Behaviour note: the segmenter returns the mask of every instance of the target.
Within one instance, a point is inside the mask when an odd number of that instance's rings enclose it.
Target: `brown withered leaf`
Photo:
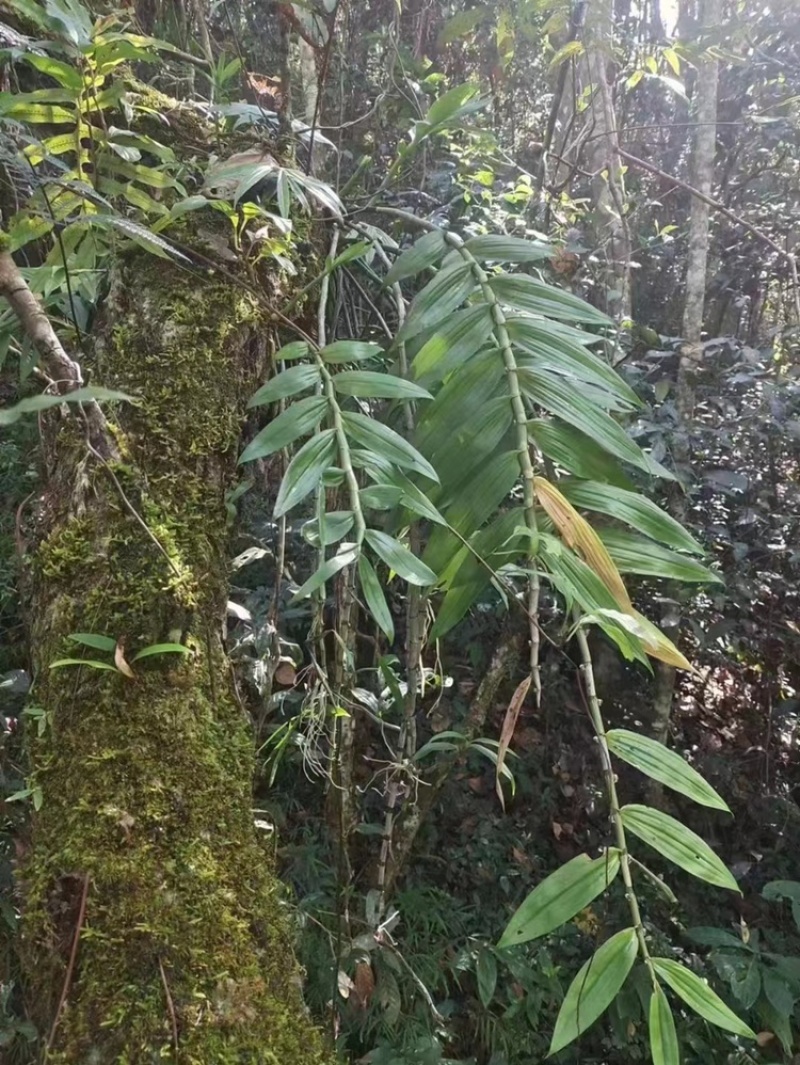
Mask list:
[[[501,775],[509,745],[513,737],[519,715],[533,678],[529,674],[517,687],[512,697],[505,715],[498,746],[497,755],[495,788],[502,807],[505,812],[505,802],[501,782]]]
[[[366,1010],[369,1007],[375,987],[375,977],[371,964],[366,961],[360,961],[355,965],[354,986],[354,997],[359,1007]]]
[[[114,652],[114,663],[117,669],[127,677],[131,679],[135,677],[135,673],[125,659],[125,647],[123,639],[119,639],[116,644]]]

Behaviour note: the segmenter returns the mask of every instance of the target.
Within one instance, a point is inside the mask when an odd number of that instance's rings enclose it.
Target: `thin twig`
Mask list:
[[[158,960],[159,971],[164,990],[167,1007],[170,1018],[175,1058],[177,1064],[179,1052],[179,1039],[177,1018],[173,1000],[168,983],[162,960],[159,955]]]
[[[79,910],[63,987],[59,1001],[45,1047],[45,1059],[52,1048],[62,1012],[68,996],[74,972],[80,938],[85,919],[88,892],[91,880],[91,875],[87,873],[84,878]]]

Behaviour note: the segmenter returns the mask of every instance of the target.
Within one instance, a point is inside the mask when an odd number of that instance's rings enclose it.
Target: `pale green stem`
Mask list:
[[[620,869],[625,889],[626,899],[637,936],[641,955],[649,971],[654,987],[659,987],[650,955],[638,901],[631,874],[631,863],[616,785],[616,778],[606,737],[606,731],[595,683],[592,658],[586,634],[576,613],[576,634],[581,660],[580,668],[592,725],[600,752],[611,818],[620,855]]]
[[[323,384],[323,390],[328,402],[335,431],[339,456],[347,485],[351,508],[354,514],[354,531],[355,541],[359,549],[363,543],[366,526],[360,499],[358,482],[352,463],[350,448],[345,432],[340,408],[336,396],[333,379],[320,355],[316,354],[316,358]]]

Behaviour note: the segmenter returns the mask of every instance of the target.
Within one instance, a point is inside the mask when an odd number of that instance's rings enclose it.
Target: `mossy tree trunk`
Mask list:
[[[33,823],[30,851],[19,872],[23,912],[22,948],[30,1010],[50,1044],[47,1062],[74,1065],[171,1062],[223,1065],[229,1062],[304,1065],[321,1061],[325,1054],[302,1005],[298,975],[277,882],[255,831],[251,807],[253,758],[250,725],[236,698],[220,635],[226,600],[226,494],[236,481],[236,459],[244,406],[266,366],[268,333],[254,300],[234,286],[138,253],[121,262],[98,332],[92,379],[139,397],[138,405],[122,405],[109,420],[121,459],[104,464],[87,445],[78,418],[51,423],[46,444],[49,465],[30,562],[30,608],[36,703],[47,712],[47,728],[31,744],[33,783],[44,799]],[[64,654],[103,658],[66,640],[75,632],[99,633],[123,642],[127,658],[144,646],[178,639],[191,653],[154,655],[133,665],[135,676],[87,667],[49,668]]]

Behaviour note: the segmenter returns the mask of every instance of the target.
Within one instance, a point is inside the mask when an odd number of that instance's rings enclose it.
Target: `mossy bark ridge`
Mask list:
[[[29,854],[20,871],[24,961],[32,1010],[45,1036],[52,1030],[51,1065],[75,1065],[179,1061],[182,1065],[240,1063],[315,1065],[326,1056],[304,1009],[279,887],[253,825],[251,795],[253,752],[250,725],[234,694],[220,635],[226,600],[227,520],[224,497],[236,480],[236,459],[244,406],[266,364],[266,328],[255,300],[232,284],[135,252],[122,260],[99,330],[93,378],[139,397],[138,406],[123,405],[110,421],[121,459],[106,467],[87,451],[78,420],[64,421],[50,442],[51,468],[39,511],[40,533],[31,561],[31,608],[36,700],[49,714],[49,728],[32,742],[33,783],[43,791]],[[65,653],[81,655],[65,638],[73,632],[101,633],[122,641],[128,659],[144,645],[177,640],[191,653],[157,655],[134,664],[135,677],[84,667],[49,669]],[[69,960],[77,932],[80,936],[74,967]]]

